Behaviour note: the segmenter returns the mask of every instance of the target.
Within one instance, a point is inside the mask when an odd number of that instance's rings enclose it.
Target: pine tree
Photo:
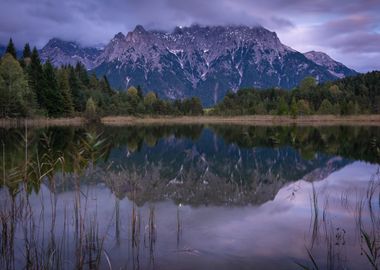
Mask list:
[[[143,98],[143,93],[142,89],[140,85],[138,85],[137,88],[137,93],[141,101]]]
[[[8,53],[12,55],[16,60],[17,58],[17,56],[16,49],[13,42],[12,38],[10,38],[9,42],[6,49],[6,53]]]
[[[61,68],[57,73],[57,78],[59,90],[61,91],[63,97],[64,103],[64,115],[68,116],[72,115],[74,111],[74,107],[72,98],[70,88],[67,71],[66,69]]]
[[[113,96],[115,93],[112,89],[106,76],[104,75],[102,79],[100,80],[99,85],[100,89],[102,92],[103,93],[110,96]]]
[[[79,79],[84,86],[88,86],[90,81],[89,78],[88,73],[85,67],[81,62],[77,62],[76,66],[75,67],[75,71]]]
[[[31,56],[30,65],[28,65],[26,69],[28,76],[28,80],[30,89],[36,97],[39,108],[41,108],[42,104],[42,88],[41,90],[43,79],[43,71],[41,63],[37,49],[34,46]]]
[[[56,77],[54,69],[50,61],[47,61],[44,66],[43,71],[42,99],[42,105],[46,110],[49,116],[57,117],[58,116],[62,116],[64,113],[64,99],[62,94],[59,88],[58,82]]]
[[[83,112],[85,109],[86,102],[86,98],[83,89],[84,88],[75,71],[72,67],[69,67],[69,84],[75,111]]]
[[[23,57],[24,59],[26,58],[30,58],[32,54],[29,43],[26,43],[24,47],[23,53]]]
[[[26,43],[24,47],[22,58],[20,60],[20,65],[24,68],[28,65],[30,64],[30,60],[31,56],[32,53],[30,48],[29,43]]]

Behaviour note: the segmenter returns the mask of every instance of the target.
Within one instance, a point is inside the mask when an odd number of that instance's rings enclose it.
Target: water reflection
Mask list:
[[[378,235],[380,231],[377,218],[380,204],[376,199],[380,194],[377,174],[379,129],[375,127],[335,127],[319,128],[305,127],[151,126],[107,128],[96,126],[84,128],[54,128],[43,130],[0,130],[0,136],[3,143],[1,163],[1,241],[0,266],[5,269],[24,268],[91,269],[95,268],[138,269],[162,268],[201,269],[217,268],[224,269],[239,268],[294,269],[298,264],[321,269],[361,269],[360,265],[378,265]]]

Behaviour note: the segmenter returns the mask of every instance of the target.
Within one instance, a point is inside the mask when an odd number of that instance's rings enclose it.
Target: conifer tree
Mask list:
[[[31,56],[32,53],[30,48],[29,43],[26,43],[24,47],[22,58],[20,60],[20,65],[24,68],[28,65],[30,64],[30,60]]]
[[[81,62],[77,62],[76,66],[75,67],[75,71],[79,79],[84,86],[88,86],[90,81],[89,78],[88,73],[85,67]]]
[[[104,93],[110,96],[114,95],[115,93],[113,89],[112,91],[112,89],[107,78],[108,77],[104,75],[102,79],[100,81],[100,85],[101,89],[103,92]]]
[[[43,71],[42,97],[42,105],[46,110],[49,116],[57,117],[58,116],[62,116],[64,113],[64,99],[59,87],[55,72],[53,67],[49,60],[48,60],[44,66]]]
[[[16,49],[13,42],[12,38],[10,38],[9,42],[6,49],[6,53],[8,53],[12,55],[16,60],[17,58],[17,56]]]
[[[43,79],[43,71],[41,63],[37,49],[34,46],[31,56],[30,65],[28,65],[26,69],[28,76],[28,80],[30,89],[34,94],[37,100],[38,105],[41,109],[42,101],[42,88],[41,90]]]
[[[57,73],[57,78],[59,90],[60,90],[63,97],[64,105],[64,116],[68,116],[72,115],[74,111],[74,107],[72,98],[70,88],[67,71],[66,69],[61,68]]]
[[[29,43],[26,43],[24,47],[23,54],[23,56],[21,56],[25,59],[26,58],[30,58],[32,54]]]
[[[75,111],[82,112],[85,110],[86,100],[86,98],[83,90],[83,86],[76,73],[73,67],[69,67],[69,84],[72,97]]]

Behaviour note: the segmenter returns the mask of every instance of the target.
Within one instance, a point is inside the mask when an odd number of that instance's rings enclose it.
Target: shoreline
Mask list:
[[[296,118],[289,116],[259,115],[247,115],[243,116],[144,116],[140,117],[136,116],[109,116],[101,118],[100,123],[107,126],[150,125],[179,125],[208,124],[219,125],[223,124],[228,125],[251,125],[264,126],[287,125],[314,126],[354,125],[369,126],[380,126],[380,115],[351,115],[347,116],[325,115],[318,115],[300,116]],[[0,119],[0,127],[5,128],[30,126],[31,127],[66,126],[82,126],[88,123],[84,117],[74,117],[72,118],[41,118],[19,119]]]
[[[39,117],[41,118],[0,118],[0,127],[2,128],[23,127],[27,126],[30,127],[43,127],[64,126],[81,126],[85,124],[86,124],[86,119],[82,117],[60,118],[45,118]]]
[[[112,116],[101,118],[101,124],[112,126],[135,125],[164,125],[189,124],[236,125],[268,126],[285,125],[316,126],[352,125],[371,126],[380,126],[380,115],[356,115],[346,116],[324,115],[320,115],[300,116],[296,118],[289,116],[259,115],[247,115],[243,116],[173,116],[151,117]]]

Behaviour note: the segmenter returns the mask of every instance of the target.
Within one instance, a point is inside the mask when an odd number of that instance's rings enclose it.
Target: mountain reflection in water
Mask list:
[[[375,127],[277,127],[203,126],[147,126],[113,127],[91,126],[80,128],[19,129],[0,130],[0,136],[3,146],[1,158],[0,219],[1,238],[0,265],[1,269],[39,268],[73,269],[77,268],[148,269],[253,269],[300,269],[304,266],[322,269],[359,269],[378,265],[380,259],[374,251],[378,248],[380,228],[379,211],[379,183],[378,174],[380,129]]]

